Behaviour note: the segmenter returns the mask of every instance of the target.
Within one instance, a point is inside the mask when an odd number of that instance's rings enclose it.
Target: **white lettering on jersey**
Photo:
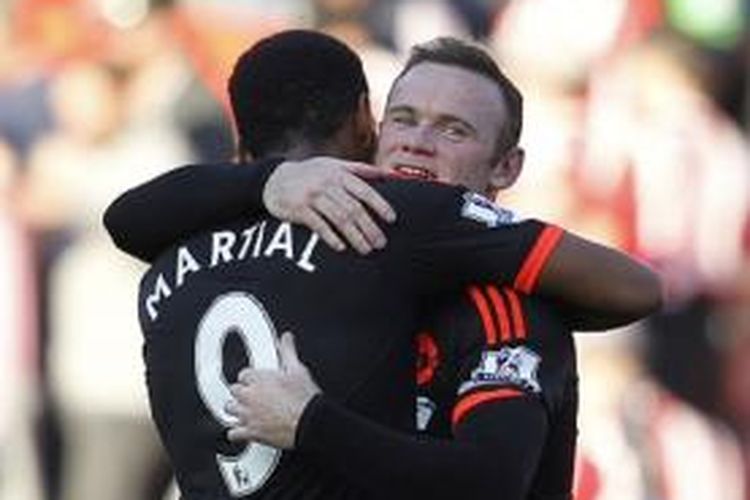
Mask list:
[[[146,309],[152,321],[156,320],[158,317],[158,313],[156,306],[161,300],[163,298],[168,298],[171,294],[171,290],[167,284],[163,274],[159,274],[154,286],[154,290],[146,299]]]
[[[293,257],[293,244],[291,226],[289,222],[284,222],[279,225],[270,242],[264,252],[264,257],[271,257],[275,251],[283,251],[286,258],[291,260]]]
[[[219,258],[224,263],[232,262],[233,258],[231,250],[235,243],[237,238],[234,232],[230,231],[219,231],[212,234],[212,245],[210,267],[215,267],[219,262]]]
[[[416,419],[417,430],[421,432],[426,431],[430,421],[437,409],[437,405],[432,400],[425,396],[417,396]]]
[[[197,261],[192,255],[187,247],[181,246],[178,250],[177,254],[176,285],[177,288],[181,287],[188,272],[198,272],[201,268]]]
[[[242,232],[243,241],[239,252],[238,253],[237,258],[242,261],[247,255],[248,251],[254,235],[259,228],[259,224],[255,224]]]
[[[258,233],[253,250],[252,257],[256,258],[260,256],[261,248],[264,236],[266,224],[266,221],[262,221],[258,226]]]
[[[492,350],[484,351],[478,366],[472,371],[470,379],[461,385],[458,392],[459,395],[477,387],[489,385],[495,385],[514,386],[526,391],[537,393],[541,392],[537,374],[539,365],[542,359],[539,355],[527,347],[523,346],[511,347],[506,346],[498,350]]]
[[[200,252],[194,247],[187,245],[178,247],[170,276],[174,278],[174,289],[180,288],[190,279],[191,275],[206,268],[211,268],[250,258],[272,258],[279,256],[293,262],[300,269],[309,273],[315,272],[317,268],[314,259],[319,237],[316,233],[311,233],[304,245],[299,244],[295,245],[294,239],[295,233],[291,224],[287,222],[280,223],[267,245],[263,242],[267,222],[262,221],[240,232],[224,230],[210,233],[210,256],[205,256],[205,252]],[[152,322],[158,318],[157,305],[161,305],[162,299],[169,298],[173,291],[163,274],[158,274],[153,291],[145,299],[145,306]],[[240,238],[241,242],[239,250],[235,255],[234,251]],[[303,248],[299,254],[295,254],[295,248]],[[252,246],[252,253],[248,252]]]
[[[267,370],[278,370],[280,366],[276,340],[276,329],[268,314],[260,301],[252,295],[235,291],[218,296],[201,318],[195,338],[194,358],[195,378],[198,391],[205,406],[216,420],[227,428],[239,421],[225,410],[227,403],[233,399],[229,384],[224,375],[224,361],[221,353],[229,332],[236,332],[243,344],[244,348],[254,367]],[[233,497],[244,497],[261,488],[273,473],[281,457],[281,450],[255,442],[249,441],[242,451],[229,455],[217,452],[215,456],[217,465],[226,485]]]
[[[310,237],[307,242],[304,248],[298,261],[297,262],[297,266],[304,270],[308,272],[315,272],[316,267],[310,260],[314,250],[319,240],[319,237],[317,233],[311,233]]]
[[[499,206],[480,194],[468,192],[463,195],[464,201],[461,211],[461,216],[465,218],[470,219],[485,225],[490,228],[495,228],[504,225],[520,222],[521,219],[512,211]]]

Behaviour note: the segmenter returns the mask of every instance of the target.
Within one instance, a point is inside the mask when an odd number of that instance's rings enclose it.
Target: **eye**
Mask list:
[[[450,140],[455,141],[460,141],[470,137],[471,131],[465,126],[459,123],[453,122],[449,123],[446,123],[440,126],[440,131],[441,135]]]
[[[400,126],[410,126],[415,125],[416,121],[412,113],[404,112],[393,112],[388,115],[388,121],[393,124]]]

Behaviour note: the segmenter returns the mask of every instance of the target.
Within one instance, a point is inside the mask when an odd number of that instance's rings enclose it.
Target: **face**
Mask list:
[[[497,85],[487,78],[458,67],[432,63],[422,63],[414,67],[395,83],[382,121],[376,159],[377,165],[408,175],[453,184],[463,185],[472,190],[483,193],[493,192],[493,178],[499,167],[496,156],[496,145],[501,127],[507,116],[506,106]]]

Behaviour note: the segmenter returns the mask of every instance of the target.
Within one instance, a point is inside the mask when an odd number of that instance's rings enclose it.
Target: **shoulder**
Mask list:
[[[575,355],[572,335],[552,303],[538,297],[524,295],[510,288],[503,288],[492,285],[478,285],[469,288],[467,292],[468,300],[462,301],[464,325],[480,325],[455,331],[456,335],[464,338],[459,354],[464,370],[464,379],[458,392],[460,396],[476,391],[500,387],[511,388],[521,393],[542,395],[546,398],[559,391],[561,382],[575,372]]]
[[[373,181],[373,185],[381,194],[392,202],[399,203],[413,204],[417,201],[422,202],[431,202],[438,203],[459,198],[467,189],[462,187],[443,183],[433,182],[416,179],[411,179],[392,177],[380,180]]]
[[[525,221],[518,213],[501,206],[483,195],[469,190],[465,187],[413,179],[390,178],[385,180],[377,181],[372,185],[397,209],[409,214],[420,214],[428,215],[434,219],[438,215],[446,216],[492,228]]]
[[[461,337],[467,337],[465,332],[473,331],[472,344],[480,343],[484,346],[492,346],[508,344],[529,344],[545,346],[571,341],[571,332],[557,306],[554,302],[539,296],[522,293],[511,287],[504,287],[493,284],[474,284],[469,286],[457,297],[450,301],[442,301],[432,316],[441,324],[461,331]]]

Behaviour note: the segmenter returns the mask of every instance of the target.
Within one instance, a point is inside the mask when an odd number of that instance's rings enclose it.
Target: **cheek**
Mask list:
[[[378,140],[376,145],[374,162],[377,166],[383,163],[385,155],[385,149],[384,151],[385,144],[382,135]]]
[[[478,184],[481,177],[481,173],[486,167],[486,158],[475,148],[447,148],[440,156],[440,176],[444,179],[452,184],[460,184],[475,190],[481,188]]]
[[[476,183],[471,169],[465,168],[461,164],[456,164],[446,172],[444,177],[449,183],[461,185],[474,189]]]
[[[376,153],[376,160],[383,158],[393,151],[397,148],[399,143],[397,139],[399,137],[395,134],[383,128],[379,137],[378,137]]]

